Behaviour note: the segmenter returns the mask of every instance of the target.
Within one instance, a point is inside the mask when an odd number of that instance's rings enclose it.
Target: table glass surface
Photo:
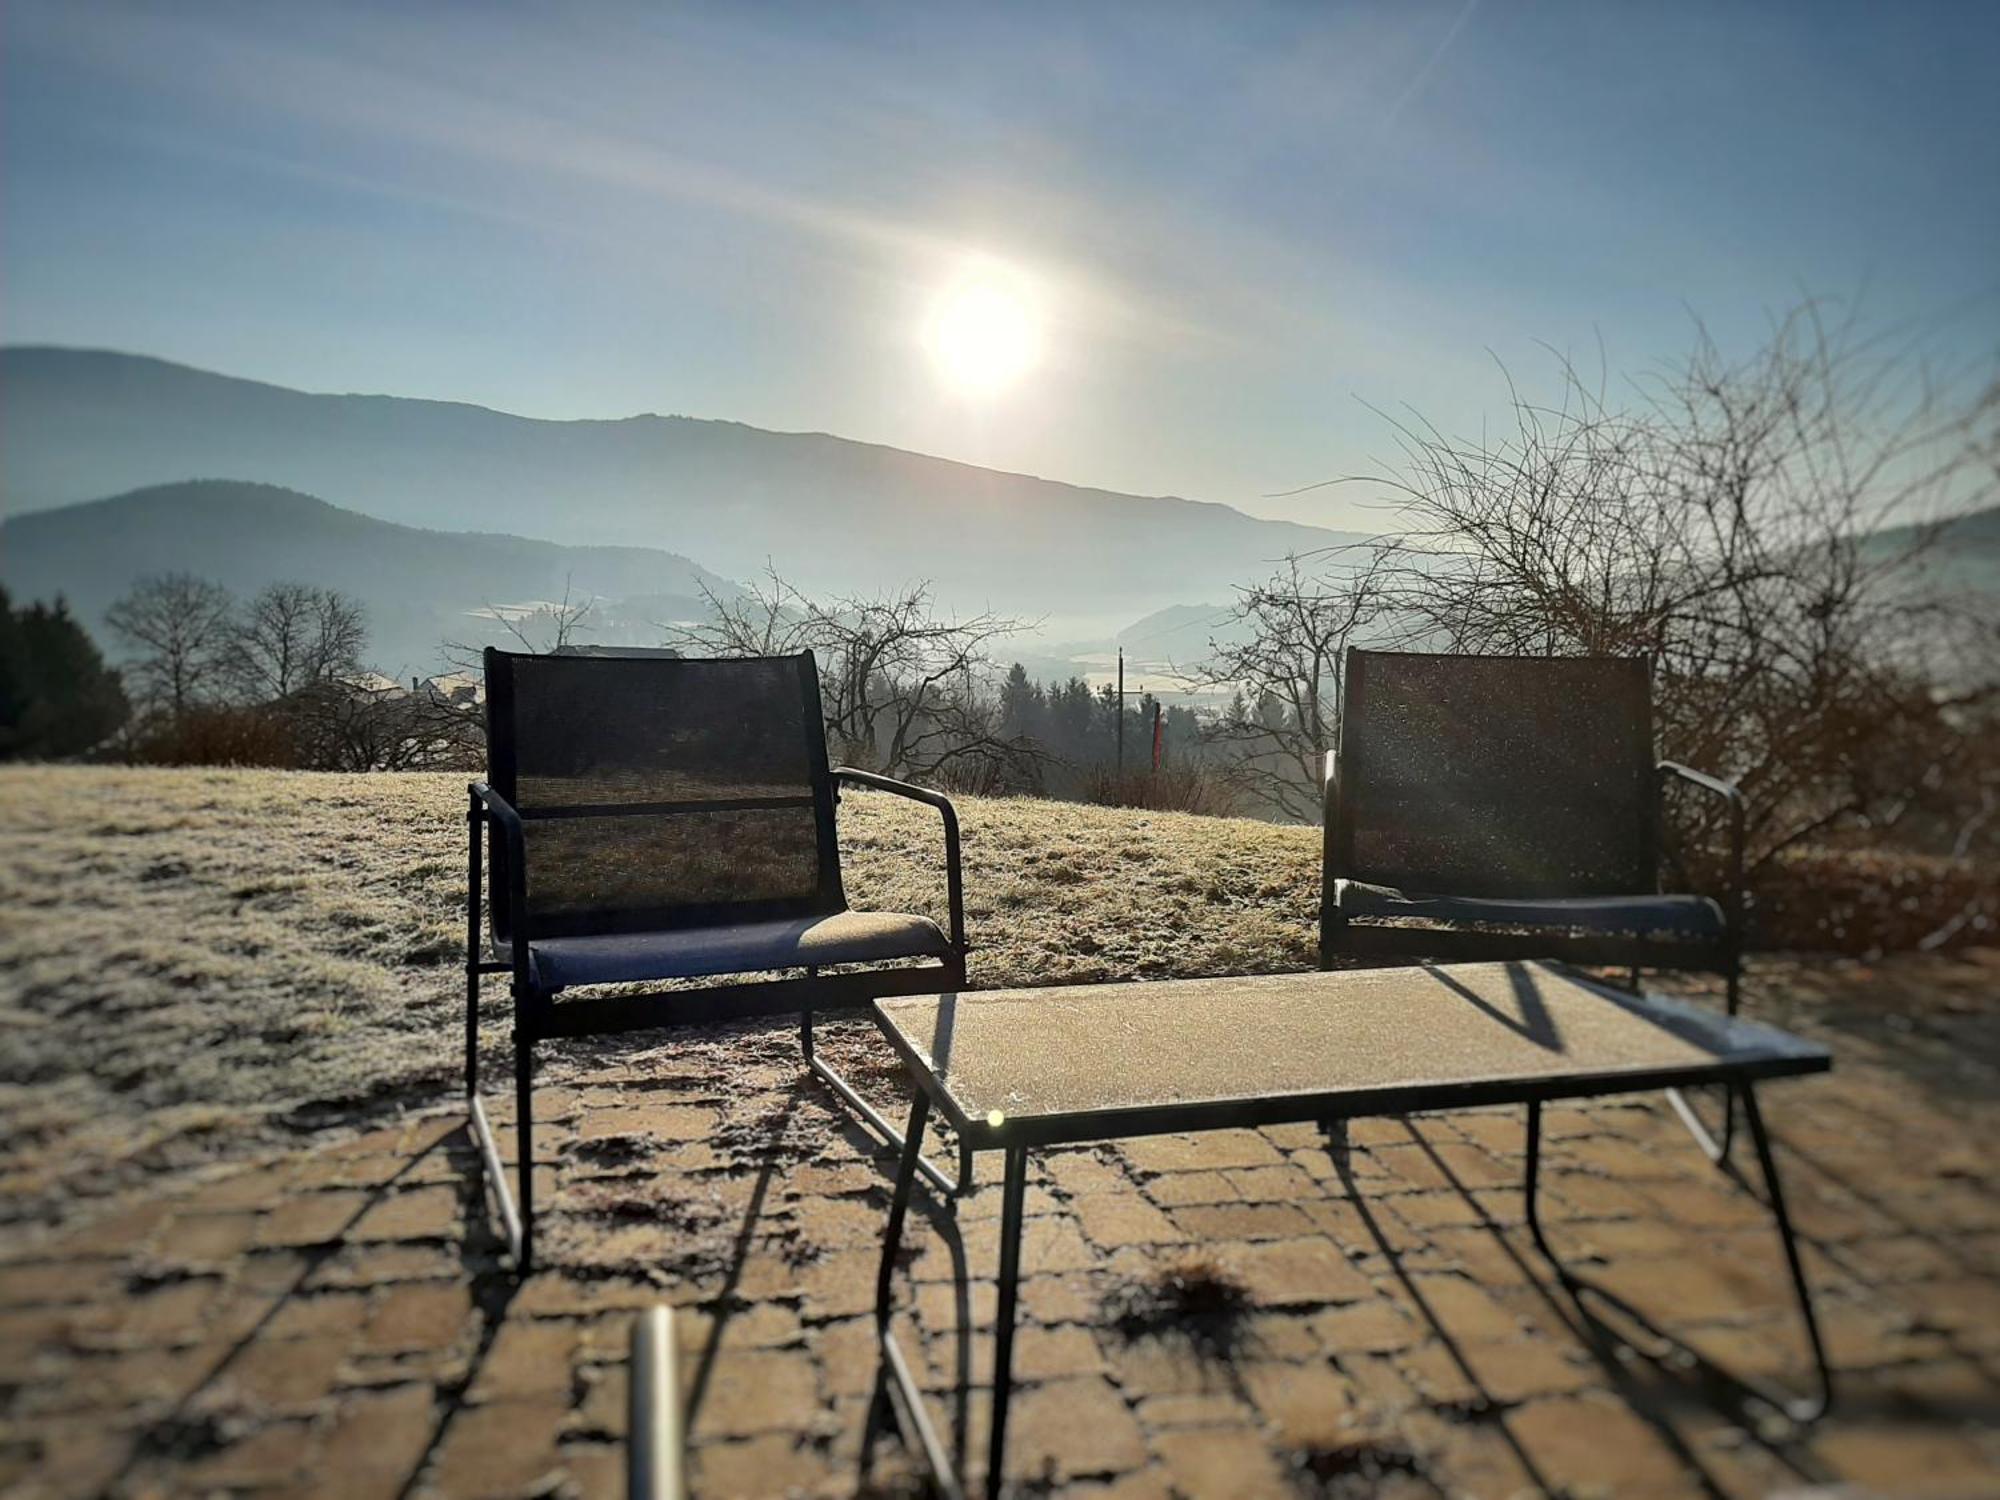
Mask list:
[[[1472,1084],[1558,1098],[1565,1076],[1609,1081],[1624,1073],[1658,1082],[1814,1072],[1830,1065],[1827,1050],[1772,1027],[1673,998],[1626,993],[1542,963],[1507,962],[1170,981],[1061,986],[895,998],[874,1002],[880,1023],[906,1057],[931,1074],[951,1109],[975,1128],[1099,1113],[1308,1096],[1410,1094]]]

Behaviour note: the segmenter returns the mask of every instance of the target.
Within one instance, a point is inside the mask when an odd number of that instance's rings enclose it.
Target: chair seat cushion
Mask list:
[[[1410,892],[1352,880],[1336,880],[1334,904],[1343,916],[1371,919],[1405,919],[1454,924],[1632,934],[1656,934],[1691,940],[1719,940],[1727,931],[1722,911],[1712,899],[1693,895],[1650,895],[1520,899],[1452,896]]]
[[[546,988],[712,976],[796,967],[948,956],[952,948],[942,929],[925,917],[899,913],[844,911],[830,915],[673,930],[531,940],[530,967],[536,983]]]

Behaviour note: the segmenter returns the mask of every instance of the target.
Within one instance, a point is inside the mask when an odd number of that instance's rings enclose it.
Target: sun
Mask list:
[[[1039,362],[1042,350],[1041,320],[1030,289],[1022,279],[1001,268],[984,266],[965,274],[942,293],[934,303],[925,341],[941,377],[963,394],[980,397],[994,396],[1018,384]]]

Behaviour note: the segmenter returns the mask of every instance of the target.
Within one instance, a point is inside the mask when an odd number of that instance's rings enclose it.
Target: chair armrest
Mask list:
[[[845,782],[899,796],[931,806],[939,812],[944,825],[950,933],[952,944],[962,954],[968,951],[965,932],[959,825],[954,805],[945,795],[907,782],[875,773],[844,766],[832,768],[832,775],[837,782]]]
[[[1679,779],[1726,802],[1730,829],[1729,885],[1725,907],[1731,943],[1740,949],[1743,942],[1746,826],[1745,802],[1740,789],[1728,781],[1676,762],[1664,760],[1658,763],[1657,770],[1663,779]]]
[[[471,782],[469,786],[471,837],[477,850],[480,822],[491,822],[499,828],[506,852],[507,908],[518,938],[526,915],[525,847],[523,823],[518,811],[486,782]],[[527,975],[527,943],[518,940],[512,943],[516,980],[525,983]]]

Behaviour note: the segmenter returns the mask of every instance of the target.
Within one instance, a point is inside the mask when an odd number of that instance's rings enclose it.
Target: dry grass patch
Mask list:
[[[1227,1360],[1242,1346],[1248,1335],[1254,1298],[1242,1280],[1223,1262],[1210,1256],[1195,1256],[1162,1265],[1145,1277],[1117,1285],[1105,1296],[1103,1309],[1109,1323],[1128,1341],[1171,1338],[1181,1340],[1203,1358]]]

